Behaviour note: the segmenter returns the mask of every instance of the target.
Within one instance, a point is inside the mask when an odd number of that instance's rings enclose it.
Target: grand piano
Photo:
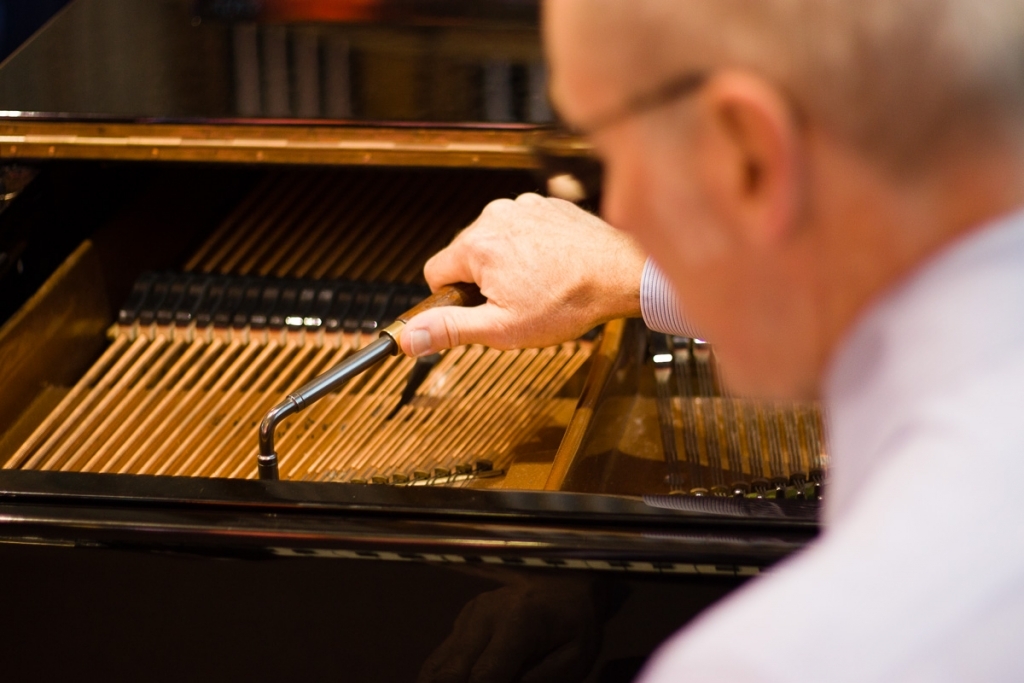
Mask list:
[[[90,675],[112,678],[401,681],[631,681],[658,644],[714,602],[798,550],[814,537],[827,457],[815,406],[762,404],[723,394],[712,349],[702,341],[653,335],[638,321],[617,321],[560,347],[511,353],[470,346],[423,362],[393,358],[281,426],[281,480],[256,477],[256,429],[263,412],[294,387],[368,343],[396,315],[426,295],[421,266],[492,199],[545,189],[556,164],[592,170],[583,142],[554,137],[534,2],[397,2],[75,0],[0,67],[0,426],[0,661],[8,681]]]

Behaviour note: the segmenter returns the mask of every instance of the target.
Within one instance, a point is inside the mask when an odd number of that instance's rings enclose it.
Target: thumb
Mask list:
[[[485,344],[495,346],[509,346],[508,341],[502,338],[507,326],[507,312],[491,303],[486,303],[482,305],[468,308],[449,306],[435,308],[422,312],[411,319],[401,333],[400,342],[403,353],[412,357],[420,357],[463,344]]]

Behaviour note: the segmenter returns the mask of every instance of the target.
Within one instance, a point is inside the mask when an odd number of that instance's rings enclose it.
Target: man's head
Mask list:
[[[547,0],[545,26],[555,104],[569,122],[585,129],[637,98],[688,72],[708,75],[697,92],[600,128],[591,137],[606,163],[605,214],[611,223],[636,235],[674,281],[687,312],[717,345],[729,380],[739,391],[779,395],[814,395],[831,354],[860,311],[933,252],[982,221],[1024,202],[1024,7],[1017,0]]]

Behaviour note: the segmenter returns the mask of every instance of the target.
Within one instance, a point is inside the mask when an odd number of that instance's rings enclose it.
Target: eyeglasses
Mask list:
[[[694,93],[707,82],[709,74],[702,71],[683,74],[668,81],[657,88],[630,98],[619,107],[595,118],[584,127],[572,127],[559,123],[545,129],[537,136],[532,146],[533,152],[540,162],[544,176],[548,179],[564,175],[579,185],[579,192],[575,192],[573,199],[592,198],[599,194],[602,174],[600,162],[591,152],[591,146],[584,141],[585,137],[635,116],[642,114]]]
[[[568,128],[579,135],[588,136],[628,119],[668,104],[677,99],[694,94],[708,81],[709,73],[705,71],[696,71],[682,74],[649,91],[643,92],[628,99],[617,108],[596,117],[586,125]]]

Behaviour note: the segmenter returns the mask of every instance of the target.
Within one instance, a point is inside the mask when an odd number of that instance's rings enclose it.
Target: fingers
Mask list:
[[[467,251],[464,243],[457,240],[430,258],[424,266],[424,275],[431,290],[435,291],[444,285],[461,282],[480,284],[475,281]]]
[[[491,303],[486,303],[480,306],[467,308],[451,307],[442,307],[428,310],[412,318],[400,334],[400,341],[403,353],[412,357],[419,357],[464,344],[483,344],[499,348],[508,348],[514,341],[507,332],[509,328],[509,313]]]
[[[476,270],[483,255],[479,243],[479,235],[490,230],[502,231],[509,222],[514,222],[517,211],[516,202],[508,199],[499,199],[489,203],[474,222],[456,236],[450,245],[430,258],[424,268],[424,275],[432,290],[456,282],[479,283],[476,278]],[[540,197],[535,195],[537,199],[543,201]]]
[[[524,683],[542,683],[549,681],[582,680],[593,665],[599,649],[597,630],[586,623],[575,623],[568,629],[550,628],[551,615],[544,613],[545,607],[538,604],[512,605],[507,605],[502,617],[494,624],[492,637],[473,664],[468,679],[469,683],[510,683],[515,680]]]
[[[457,235],[450,245],[433,256],[425,265],[424,276],[433,290],[450,283],[459,282],[479,283],[477,277],[479,270],[486,267],[492,259],[494,249],[499,249],[514,228],[520,227],[527,217],[543,223],[548,223],[572,208],[577,212],[572,216],[578,220],[586,213],[567,203],[568,208],[554,206],[550,200],[533,193],[525,193],[513,200],[507,199],[494,200],[487,205],[475,221]]]
[[[419,316],[404,331],[401,342],[404,353],[418,357],[457,345],[477,343],[504,349],[526,346],[545,346],[567,340],[605,320],[639,313],[639,286],[645,255],[630,239],[592,215],[571,204],[528,193],[514,199],[494,200],[451,244],[428,261],[423,272],[432,290],[460,281],[480,285],[490,304],[469,311],[441,310]]]
[[[427,658],[422,667],[416,683],[464,683],[468,680],[473,666],[492,638],[495,626],[495,620],[500,616],[500,600],[495,600],[494,593],[485,593],[476,597],[465,605],[456,619],[452,634]]]

